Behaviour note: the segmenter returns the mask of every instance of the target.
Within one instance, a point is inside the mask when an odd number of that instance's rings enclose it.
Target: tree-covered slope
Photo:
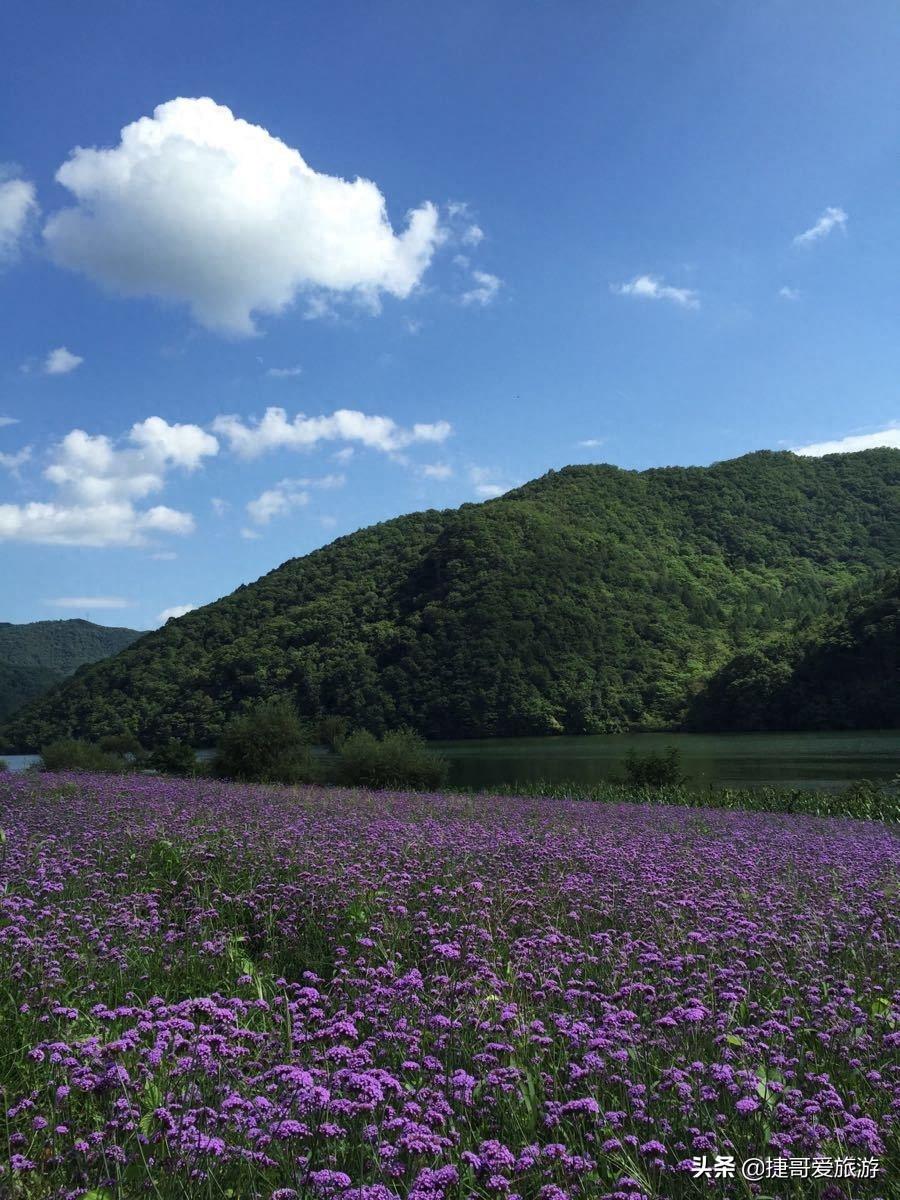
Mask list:
[[[566,467],[485,504],[409,515],[347,536],[155,631],[109,661],[87,668],[15,717],[4,732],[21,749],[60,735],[96,736],[127,726],[148,742],[172,735],[206,743],[231,715],[256,698],[278,693],[291,696],[305,715],[341,714],[376,731],[406,723],[431,736],[501,735],[671,725],[683,719],[689,700],[733,653],[772,631],[822,613],[832,592],[900,564],[900,451],[875,450],[814,460],[768,451],[704,468],[666,468],[639,473],[606,466]]]
[[[900,573],[894,572],[882,579],[840,595],[826,614],[751,651],[739,654],[718,671],[692,705],[687,725],[692,728],[736,731],[900,728]]]
[[[129,629],[100,626],[81,619],[70,619],[17,624],[0,622],[0,720],[4,718],[85,664],[96,662],[118,652],[141,636],[140,632]]]

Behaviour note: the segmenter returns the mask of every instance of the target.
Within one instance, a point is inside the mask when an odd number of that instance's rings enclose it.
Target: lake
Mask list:
[[[641,755],[675,746],[680,751],[683,769],[691,784],[742,787],[775,786],[833,790],[860,778],[887,781],[900,774],[900,731],[871,732],[708,734],[631,734],[452,741],[431,743],[450,761],[449,785],[482,789],[528,781],[598,783],[621,774],[629,749]],[[5,756],[11,770],[21,770],[38,759],[33,755]],[[200,751],[198,757],[208,757],[210,752]]]
[[[680,752],[683,770],[691,784],[739,787],[776,786],[833,790],[860,778],[887,781],[900,773],[900,731],[826,733],[662,734],[651,733],[434,742],[451,764],[448,782],[453,786],[483,788],[528,781],[598,783],[621,774],[629,750],[641,755],[675,746]]]

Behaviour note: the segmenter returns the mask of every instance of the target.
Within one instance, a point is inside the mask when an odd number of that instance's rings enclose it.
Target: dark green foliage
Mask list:
[[[154,749],[150,754],[147,760],[147,767],[162,774],[186,777],[196,774],[198,766],[195,751],[190,745],[173,740],[169,740]]]
[[[882,449],[815,459],[767,451],[705,468],[668,468],[637,473],[608,466],[569,467],[487,503],[405,516],[339,540],[149,634],[111,660],[87,668],[13,718],[5,730],[8,745],[20,751],[60,736],[98,737],[128,725],[146,745],[173,738],[201,745],[214,743],[229,720],[260,700],[281,695],[308,721],[334,714],[376,734],[405,725],[434,738],[593,732],[678,726],[712,674],[737,653],[752,650],[761,640],[819,617],[837,592],[900,565],[900,450]]]
[[[900,728],[900,572],[891,572],[884,578],[836,596],[827,612],[812,622],[735,657],[716,673],[692,704],[687,724],[694,729],[747,731],[781,729],[791,730]]]
[[[134,762],[138,762],[146,757],[146,750],[132,733],[125,732],[116,734],[109,734],[100,738],[97,744],[100,750],[124,759],[129,759]]]
[[[625,784],[635,787],[647,787],[654,788],[679,786],[686,781],[681,768],[679,751],[673,746],[661,752],[638,757],[633,750],[628,753],[625,764]]]
[[[347,737],[340,749],[339,779],[346,784],[376,788],[409,788],[417,790],[433,790],[440,786],[446,776],[447,765],[443,757],[429,749],[421,737],[408,729],[385,733],[380,739],[366,731],[359,731]]]
[[[349,734],[349,723],[346,718],[338,716],[325,716],[317,723],[315,735],[318,744],[325,746],[334,751],[339,750]]]
[[[0,773],[5,772],[9,770],[9,765],[5,759],[0,758]]]
[[[60,739],[40,749],[43,770],[54,772],[65,771],[115,772],[122,770],[123,762],[118,756],[102,751],[98,745],[75,739]]]
[[[290,701],[276,698],[259,703],[229,723],[220,738],[214,765],[218,776],[234,780],[264,782],[296,783],[308,781],[312,778],[312,767],[306,731]]]
[[[0,622],[0,720],[4,720],[15,711],[41,694],[85,664],[96,662],[123,649],[141,636],[140,632],[128,629],[99,626],[85,620],[73,619],[16,624]]]

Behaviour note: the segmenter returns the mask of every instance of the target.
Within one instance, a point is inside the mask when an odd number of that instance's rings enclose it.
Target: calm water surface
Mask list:
[[[890,780],[900,772],[900,731],[877,732],[708,734],[618,734],[572,737],[552,737],[435,742],[450,762],[450,785],[482,788],[525,781],[596,783],[621,775],[629,750],[641,755],[675,746],[680,751],[683,770],[695,786],[774,786],[836,789],[858,779]]]

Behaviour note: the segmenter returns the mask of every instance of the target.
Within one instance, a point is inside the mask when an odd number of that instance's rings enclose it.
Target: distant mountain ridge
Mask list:
[[[118,652],[142,636],[142,632],[125,628],[105,627],[77,618],[18,624],[0,621],[0,719],[4,719],[19,708],[71,674],[83,665],[96,662]]]
[[[824,614],[840,592],[900,566],[900,450],[878,449],[814,459],[769,450],[701,468],[665,468],[636,472],[605,465],[570,467],[550,473],[496,499],[451,510],[416,513],[364,529],[281,566],[260,579],[151,633],[109,660],[87,668],[16,715],[3,730],[8,741],[24,750],[61,735],[93,737],[127,728],[149,743],[170,737],[208,744],[231,716],[262,697],[286,695],[307,715],[338,714],[374,731],[406,724],[437,738],[678,727],[715,673],[739,653]]]

